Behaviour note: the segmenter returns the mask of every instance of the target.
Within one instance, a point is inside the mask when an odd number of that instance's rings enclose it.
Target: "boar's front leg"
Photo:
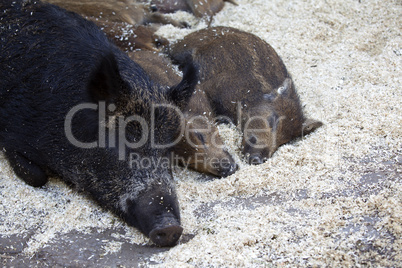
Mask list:
[[[46,184],[48,180],[48,178],[44,171],[38,166],[35,163],[21,155],[17,152],[8,152],[7,150],[6,155],[8,160],[16,175],[22,179],[28,184],[34,187],[38,187],[42,186]]]

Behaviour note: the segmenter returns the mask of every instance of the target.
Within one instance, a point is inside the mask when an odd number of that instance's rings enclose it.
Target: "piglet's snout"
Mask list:
[[[253,154],[255,155],[251,155],[249,158],[249,164],[254,165],[259,165],[263,163],[263,159],[262,159],[260,154]]]

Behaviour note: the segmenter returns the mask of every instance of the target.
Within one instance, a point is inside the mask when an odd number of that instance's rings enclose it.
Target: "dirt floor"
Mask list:
[[[291,73],[308,116],[323,121],[325,125],[312,134],[280,147],[270,160],[258,167],[245,164],[239,150],[240,133],[234,128],[220,126],[221,133],[225,138],[229,149],[236,157],[241,170],[227,178],[214,180],[205,175],[177,168],[175,172],[184,232],[179,244],[172,248],[159,248],[152,245],[147,238],[80,194],[73,191],[57,179],[52,179],[44,188],[33,188],[26,185],[14,175],[4,157],[0,157],[0,264],[7,267],[129,267],[158,265],[162,267],[218,267],[325,266],[334,267],[347,266],[402,267],[402,84],[402,2],[398,0],[348,0],[344,1],[326,0],[293,1],[277,0],[237,0],[238,6],[229,4],[213,19],[212,26],[231,26],[256,34],[271,44],[282,58]],[[164,26],[157,32],[172,42],[195,30],[204,28],[208,25],[183,12],[171,15],[192,25],[192,29],[179,29],[172,26]]]

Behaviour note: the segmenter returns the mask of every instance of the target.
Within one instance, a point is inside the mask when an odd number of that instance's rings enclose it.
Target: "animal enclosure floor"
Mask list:
[[[237,0],[238,6],[228,5],[213,19],[212,26],[230,26],[254,33],[269,43],[282,58],[293,78],[308,116],[322,121],[325,125],[310,135],[283,146],[265,163],[259,166],[250,166],[244,163],[239,152],[240,136],[236,129],[220,125],[220,130],[241,169],[228,178],[214,180],[205,175],[176,168],[175,174],[184,232],[179,244],[171,249],[152,246],[148,239],[58,180],[52,179],[45,187],[37,189],[27,186],[12,172],[6,160],[0,158],[0,263],[7,267],[46,266],[59,267],[110,266],[213,267],[328,266],[332,267],[351,266],[401,267],[402,259],[402,73],[402,4],[400,0],[348,0],[344,1],[326,0],[290,1],[280,0]],[[191,32],[206,27],[206,22],[199,22],[190,14],[180,12],[171,16],[177,19],[187,21],[192,25],[192,29],[179,29],[169,25],[161,27],[158,33],[173,42]]]

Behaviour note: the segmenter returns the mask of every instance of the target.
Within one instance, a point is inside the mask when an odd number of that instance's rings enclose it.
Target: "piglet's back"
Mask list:
[[[217,75],[231,74],[232,79],[237,77],[237,83],[249,77],[257,77],[261,84],[268,84],[270,89],[274,89],[280,86],[281,84],[288,75],[286,68],[281,59],[270,45],[255,35],[232,28],[228,27],[215,27],[198,31],[188,35],[170,48],[169,55],[175,61],[180,62],[185,59],[185,55],[191,54],[194,60],[200,64],[200,78],[201,82],[216,78]],[[267,93],[267,87],[264,87],[263,92]]]

